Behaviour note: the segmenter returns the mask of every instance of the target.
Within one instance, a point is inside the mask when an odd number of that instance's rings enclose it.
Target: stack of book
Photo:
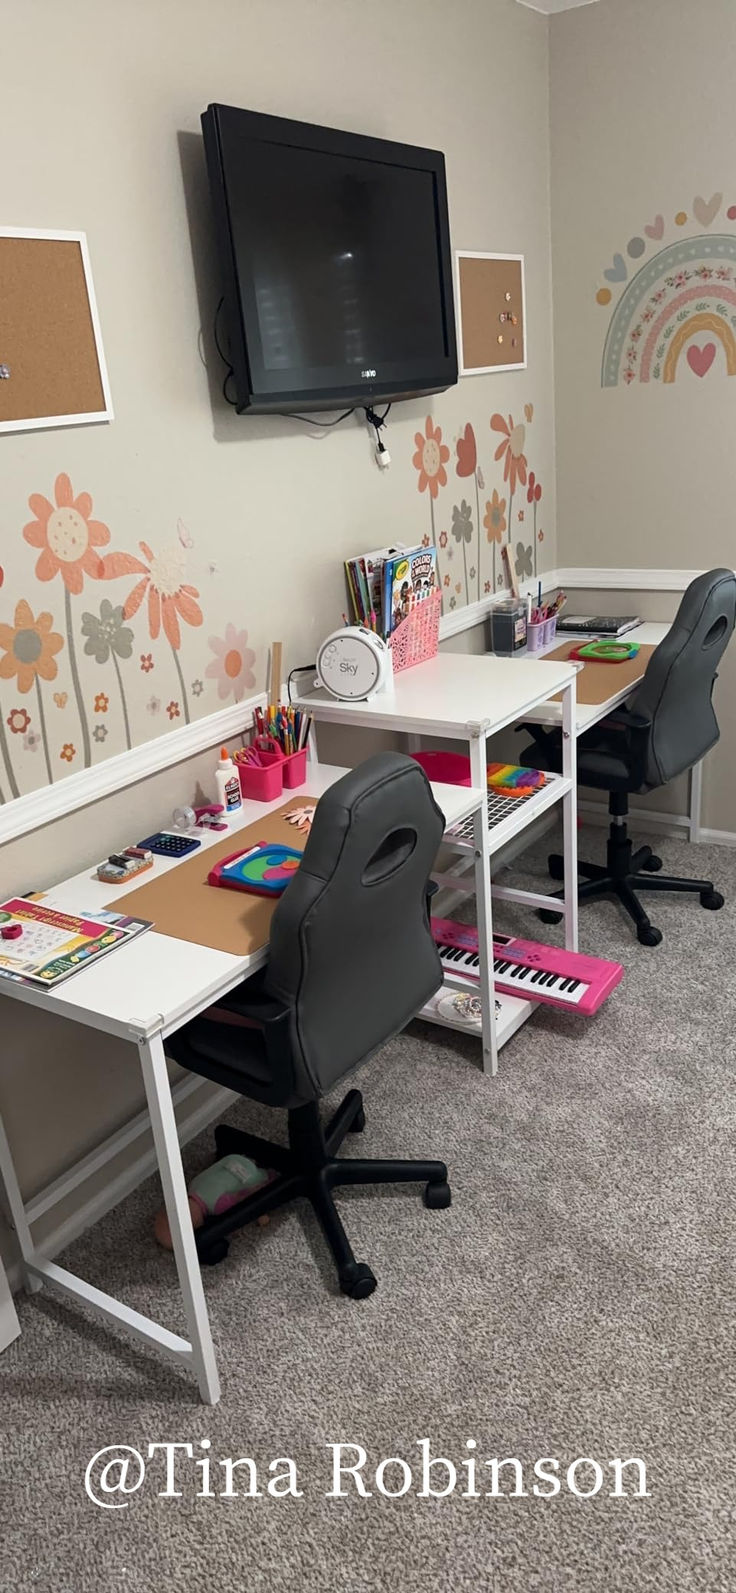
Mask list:
[[[434,547],[407,548],[395,546],[377,550],[346,561],[345,568],[353,622],[366,626],[388,640],[401,622],[438,589],[437,556]]]

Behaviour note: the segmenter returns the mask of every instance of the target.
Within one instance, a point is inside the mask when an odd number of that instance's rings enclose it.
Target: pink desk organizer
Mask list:
[[[392,656],[394,673],[432,659],[438,653],[439,629],[442,605],[442,593],[438,591],[419,601],[413,611],[396,628],[389,640]]]
[[[275,759],[267,764],[264,762],[261,766],[237,761],[242,797],[252,800],[266,802],[273,801],[283,793],[283,759]],[[269,755],[262,754],[263,759]]]
[[[471,786],[470,758],[457,752],[431,751],[412,753],[412,758],[419,763],[430,781],[455,785]]]

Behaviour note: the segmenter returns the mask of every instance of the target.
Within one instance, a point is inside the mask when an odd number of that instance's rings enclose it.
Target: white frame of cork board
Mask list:
[[[527,310],[525,282],[525,258],[523,254],[485,251],[455,250],[455,294],[458,358],[458,376],[467,376],[525,370],[528,365],[528,343]],[[464,259],[475,259],[518,262],[520,266],[522,307],[523,359],[515,362],[485,366],[465,366],[463,348],[462,307],[460,272],[460,262]]]
[[[0,238],[44,240],[54,242],[76,242],[79,246],[83,267],[89,311],[105,408],[96,411],[0,420],[0,433],[108,422],[114,418],[109,380],[103,346],[101,329],[92,276],[86,232],[6,227],[0,226]]]

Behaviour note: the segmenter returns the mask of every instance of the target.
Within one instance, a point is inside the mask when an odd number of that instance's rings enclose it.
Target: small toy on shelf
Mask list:
[[[220,1215],[259,1190],[272,1180],[274,1173],[257,1166],[249,1157],[233,1153],[223,1157],[195,1177],[188,1189],[190,1211],[194,1230],[201,1228],[209,1217]],[[156,1214],[154,1225],[155,1238],[160,1245],[169,1250],[173,1248],[167,1213],[163,1206]],[[265,1215],[257,1219],[259,1225],[266,1225],[270,1219]]]
[[[490,763],[487,768],[487,783],[490,790],[511,797],[526,797],[543,788],[547,781],[547,776],[542,771],[510,764]]]

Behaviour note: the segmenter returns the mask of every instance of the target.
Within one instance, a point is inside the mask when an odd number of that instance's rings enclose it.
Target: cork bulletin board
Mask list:
[[[489,254],[457,251],[456,256],[457,291],[456,295],[460,375],[481,374],[527,368],[524,259],[522,255]]]
[[[113,413],[85,234],[0,228],[0,432],[109,421]]]

